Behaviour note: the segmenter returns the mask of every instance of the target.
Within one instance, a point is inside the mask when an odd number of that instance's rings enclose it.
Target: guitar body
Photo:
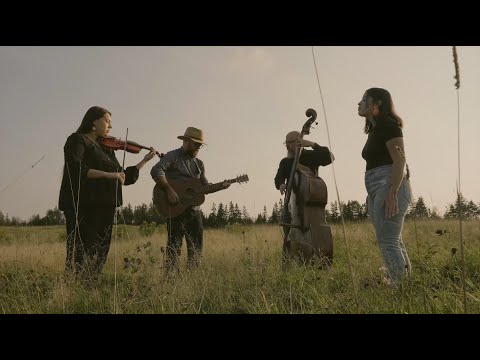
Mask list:
[[[179,180],[171,180],[167,179],[168,182],[178,195],[179,199],[179,203],[173,206],[169,203],[167,194],[163,188],[156,184],[153,191],[153,202],[160,214],[166,218],[174,218],[180,215],[190,206],[198,206],[204,203],[205,199],[205,194],[201,192],[203,185],[200,179]]]

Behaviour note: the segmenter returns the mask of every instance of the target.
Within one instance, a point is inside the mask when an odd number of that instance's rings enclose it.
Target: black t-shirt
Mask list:
[[[368,170],[381,166],[392,164],[393,162],[385,142],[397,137],[403,137],[403,133],[402,130],[396,121],[392,118],[388,117],[388,118],[378,120],[375,127],[369,132],[367,141],[362,151],[362,156],[366,161],[366,170]]]
[[[64,154],[65,162],[63,175],[59,198],[59,209],[64,211],[68,209],[72,211],[74,203],[79,205],[80,212],[87,211],[93,207],[112,207],[121,206],[123,202],[122,197],[122,184],[117,180],[101,178],[95,179],[91,179],[87,178],[87,173],[89,169],[94,169],[109,172],[121,172],[121,167],[115,155],[113,150],[103,148],[98,144],[93,142],[83,134],[74,133],[68,137],[64,147]],[[131,166],[124,169],[125,177],[125,185],[134,184],[137,180],[140,172],[136,166]]]

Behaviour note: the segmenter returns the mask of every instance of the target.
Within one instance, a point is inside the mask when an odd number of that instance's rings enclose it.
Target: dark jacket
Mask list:
[[[92,142],[86,135],[78,133],[73,133],[68,137],[64,147],[64,157],[65,161],[62,182],[59,197],[59,209],[64,211],[67,209],[73,209],[73,204],[78,204],[80,212],[87,211],[93,207],[117,207],[123,205],[122,194],[122,185],[118,180],[99,178],[101,179],[87,179],[87,173],[89,169],[94,169],[109,172],[121,172],[121,167],[115,155],[113,150],[104,148],[96,142]],[[132,166],[124,169],[125,177],[125,181],[124,185],[129,185],[136,182],[139,175],[138,167]]]

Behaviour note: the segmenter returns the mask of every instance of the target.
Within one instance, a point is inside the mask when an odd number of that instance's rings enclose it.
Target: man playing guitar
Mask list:
[[[203,161],[197,158],[198,153],[201,147],[205,144],[203,131],[193,127],[188,127],[183,136],[178,136],[179,139],[183,140],[183,145],[179,148],[166,153],[160,160],[151,170],[151,176],[156,183],[156,187],[160,187],[168,199],[168,203],[173,207],[183,201],[168,181],[185,182],[191,181],[195,179],[205,185],[209,184],[205,176],[205,170]],[[189,268],[198,266],[200,256],[202,252],[203,244],[203,229],[202,216],[199,205],[190,205],[179,215],[175,217],[168,217],[167,226],[168,238],[166,252],[166,266],[168,271],[174,270],[178,270],[177,260],[180,255],[183,237],[185,236],[187,248],[187,264]],[[225,181],[216,190],[208,192],[213,192],[228,188],[231,182]]]

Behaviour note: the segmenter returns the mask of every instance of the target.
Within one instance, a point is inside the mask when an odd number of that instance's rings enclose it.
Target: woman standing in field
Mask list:
[[[139,171],[147,162],[153,158],[156,152],[154,148],[135,166],[128,167],[123,171],[113,151],[104,147],[97,142],[98,138],[108,136],[111,128],[111,114],[108,110],[94,105],[85,114],[78,130],[67,138],[64,148],[64,156],[65,162],[61,187],[59,197],[59,209],[63,211],[66,219],[67,241],[66,272],[80,273],[95,278],[100,274],[107,258],[110,247],[115,208],[122,205],[122,185],[134,184],[138,179]]]
[[[402,230],[405,216],[412,199],[408,167],[406,163],[402,129],[403,121],[395,112],[391,95],[387,90],[380,88],[370,88],[364,94],[358,105],[358,115],[365,118],[364,132],[369,135],[361,155],[366,161],[365,184],[368,195],[367,202],[369,215],[373,222],[378,244],[384,259],[387,270],[387,276],[383,281],[388,284],[397,285],[405,274],[411,273],[411,264],[404,244],[402,240]]]

